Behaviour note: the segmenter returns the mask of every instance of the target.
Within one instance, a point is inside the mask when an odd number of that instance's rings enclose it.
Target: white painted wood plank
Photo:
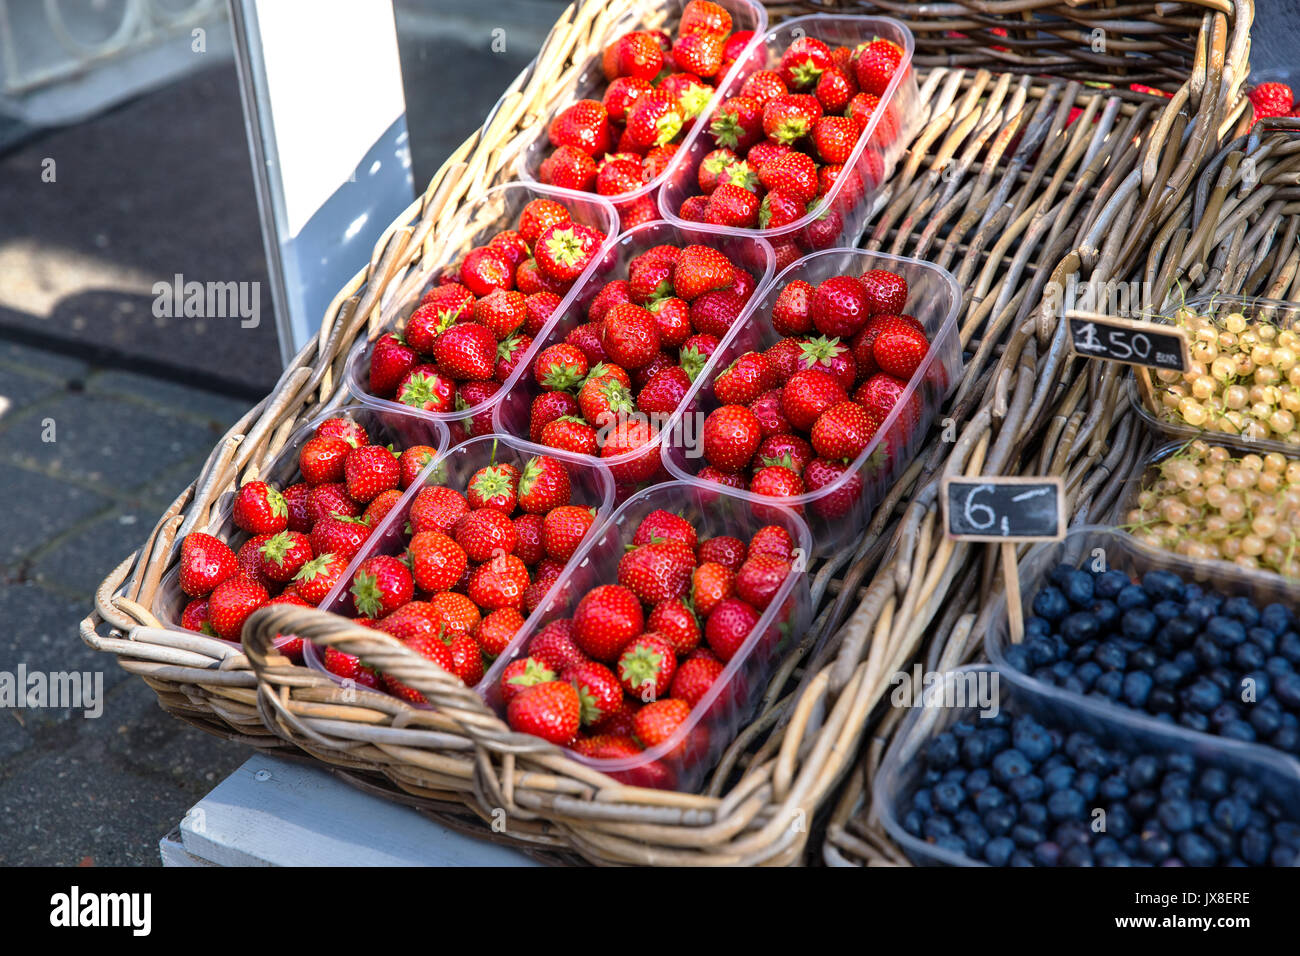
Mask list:
[[[206,867],[214,865],[207,861],[193,855],[186,851],[181,841],[181,834],[177,826],[159,841],[160,854],[163,867]]]
[[[194,806],[180,824],[181,841],[186,852],[222,866],[526,866],[539,864],[519,851],[452,831],[407,808],[363,792],[339,780],[326,771],[258,753]]]

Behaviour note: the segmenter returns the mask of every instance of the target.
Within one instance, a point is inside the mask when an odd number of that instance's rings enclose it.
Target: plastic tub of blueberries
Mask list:
[[[570,477],[570,504],[590,508],[595,516],[587,536],[595,534],[610,516],[614,495],[614,483],[607,469],[554,449],[547,449],[507,436],[492,435],[472,439],[446,450],[426,466],[417,479],[406,490],[380,527],[353,559],[339,580],[322,601],[320,608],[347,617],[354,617],[356,613],[350,590],[357,570],[366,559],[378,555],[400,556],[405,550],[410,538],[408,521],[414,499],[425,487],[441,485],[463,492],[476,472],[489,465],[508,464],[522,472],[528,461],[539,455],[553,458],[563,464]],[[341,686],[346,686],[346,680],[325,667],[322,652],[309,643],[304,645],[304,663],[325,674]],[[481,680],[476,686],[482,694],[488,685]],[[563,577],[563,571],[554,586],[558,586]]]
[[[598,586],[618,582],[620,561],[629,550],[640,522],[659,509],[684,518],[694,526],[700,543],[717,536],[732,536],[748,544],[757,530],[770,524],[784,529],[792,546],[790,568],[746,636],[670,737],[634,755],[598,758],[568,750],[569,758],[630,785],[696,792],[727,746],[753,715],[779,656],[812,620],[807,561],[812,538],[806,524],[787,508],[760,505],[691,480],[659,484],[635,494],[621,505],[599,531],[584,542],[561,577],[506,652],[497,659],[483,681],[486,701],[504,717],[507,709],[499,684],[509,664],[527,655],[533,639],[548,623],[572,616],[582,598]]]
[[[549,136],[550,123],[565,108],[581,100],[590,99],[602,101],[609,83],[602,69],[602,53],[597,53],[567,72],[568,81],[552,89],[542,114],[533,125],[534,133],[531,138],[523,137],[513,148],[521,151],[515,164],[515,172],[520,180],[541,182],[541,165],[553,151]],[[689,0],[631,0],[620,5],[625,9],[613,19],[608,19],[599,46],[602,51],[626,33],[639,30],[661,30],[673,36]],[[733,34],[745,31],[752,33],[727,71],[717,79],[717,86],[726,86],[729,78],[753,57],[768,24],[767,7],[755,0],[713,0],[731,16]],[[638,207],[647,205],[650,220],[658,217],[653,203],[657,192],[670,173],[671,165],[636,189],[609,197],[619,209],[638,213],[637,221],[642,221]],[[683,145],[718,101],[715,94],[697,116],[683,123]],[[562,64],[551,62],[555,72],[560,73]]]
[[[751,501],[775,500],[805,516],[813,533],[816,554],[827,554],[853,543],[870,520],[875,507],[920,448],[939,408],[961,378],[962,356],[956,322],[962,299],[956,280],[945,270],[926,261],[851,248],[815,252],[791,263],[771,283],[747,321],[723,342],[710,365],[698,376],[682,404],[702,421],[720,405],[712,389],[718,374],[746,352],[765,350],[784,337],[772,327],[773,306],[783,289],[795,279],[815,285],[831,277],[862,274],[879,268],[900,275],[908,284],[906,311],[921,323],[930,342],[928,352],[871,440],[838,477],[813,491],[774,500],[742,489],[734,493]],[[665,465],[674,477],[696,479],[707,464],[700,445],[686,440],[701,430],[676,429],[662,447]]]
[[[1071,530],[1062,542],[1035,547],[1019,565],[1026,640],[1011,644],[1005,614],[1000,612],[985,638],[985,651],[996,666],[1022,674],[1027,683],[1061,699],[1092,718],[1119,714],[1134,726],[1155,729],[1188,747],[1247,747],[1300,770],[1300,630],[1295,589],[1275,586],[1282,580],[1227,565],[1188,572],[1169,556],[1138,545],[1128,534],[1111,528],[1084,527]]]
[[[873,807],[885,828],[915,864],[933,866],[1293,866],[1300,860],[1300,772],[1295,764],[1260,749],[1198,735],[1186,736],[1158,723],[1137,721],[1114,709],[1103,713],[1074,706],[1063,696],[1016,673],[975,664],[940,675],[913,712],[906,717],[877,774],[873,789]]]
[[[852,47],[878,39],[888,40],[902,51],[900,61],[834,184],[820,199],[822,207],[812,208],[786,225],[766,229],[717,226],[712,228],[744,235],[762,235],[774,244],[790,240],[807,249],[852,245],[861,237],[883,186],[924,119],[913,63],[914,36],[904,24],[893,18],[818,13],[789,19],[768,31],[744,69],[735,72],[709,106],[709,116],[726,100],[739,95],[747,78],[756,71],[777,69],[783,54],[795,40],[806,37],[822,41],[832,48],[840,46]],[[704,124],[695,130],[674,159],[658,199],[661,217],[678,224],[688,221],[681,216],[683,202],[700,193],[699,171],[702,161],[718,145]],[[817,222],[827,214],[840,217],[839,229],[831,232]]]
[[[535,198],[554,200],[567,208],[574,222],[600,231],[607,237],[582,273],[574,281],[534,340],[542,341],[546,328],[566,311],[587,277],[613,243],[619,231],[619,218],[612,205],[602,197],[555,188],[536,183],[507,183],[492,188],[456,211],[443,235],[458,237],[458,241],[439,250],[438,263],[424,291],[437,285],[444,275],[454,275],[463,256],[473,248],[485,245],[497,232],[516,229],[522,209]],[[453,441],[462,441],[479,431],[469,421],[490,423],[492,410],[506,392],[502,386],[486,401],[445,412],[435,412],[418,409],[372,394],[370,377],[371,361],[375,342],[363,336],[353,350],[346,364],[344,379],[349,390],[361,403],[379,409],[413,411],[445,424]],[[386,326],[381,334],[402,330],[420,299],[405,304],[398,319]],[[527,363],[532,355],[531,346],[517,362]]]
[[[300,448],[310,439],[323,421],[334,418],[347,418],[364,428],[371,442],[391,445],[398,452],[410,446],[427,445],[442,453],[448,445],[448,430],[441,422],[433,421],[408,410],[380,410],[362,405],[353,404],[339,406],[320,414],[291,434],[280,451],[258,475],[259,480],[266,481],[281,490],[301,479],[298,464]],[[175,566],[162,578],[151,609],[155,616],[169,629],[183,630],[180,623],[185,606],[191,599],[180,587],[179,566]],[[224,492],[214,503],[212,517],[205,525],[191,530],[206,532],[226,542],[235,552],[251,535],[236,527],[231,517],[235,490]],[[371,533],[378,536],[387,525],[387,516]],[[238,647],[238,642],[225,642]]]
[[[1274,403],[1273,414],[1283,413],[1277,421],[1270,421],[1267,433],[1251,434],[1208,428],[1205,423],[1190,425],[1178,407],[1179,400],[1168,389],[1175,384],[1192,390],[1191,373],[1166,373],[1153,375],[1153,386],[1157,400],[1170,399],[1171,405],[1163,410],[1151,409],[1143,398],[1135,374],[1129,376],[1128,387],[1129,399],[1141,419],[1157,434],[1187,440],[1198,438],[1259,454],[1275,451],[1291,455],[1300,455],[1300,341],[1282,363],[1288,367],[1280,370],[1278,384],[1290,385],[1296,396],[1288,402]],[[1228,316],[1239,313],[1247,319],[1247,330],[1265,323],[1276,330],[1284,326],[1300,335],[1300,305],[1294,302],[1256,297],[1224,295],[1208,295],[1192,298],[1182,308],[1202,311],[1223,331]],[[1198,361],[1196,335],[1189,334],[1193,363]],[[1279,440],[1273,426],[1282,426],[1293,440]],[[1246,392],[1245,407],[1253,405],[1249,386],[1240,385]],[[1169,318],[1157,317],[1153,321],[1174,324]],[[1225,373],[1236,380],[1241,375],[1225,369]],[[1254,368],[1245,374],[1253,379]]]
[[[607,282],[628,278],[629,264],[640,255],[663,243],[676,246],[704,245],[724,253],[734,266],[750,274],[753,292],[696,377],[706,378],[731,337],[748,324],[748,318],[767,288],[775,269],[772,248],[764,239],[715,234],[710,228],[679,227],[659,220],[625,230],[576,289],[576,294],[534,344],[534,358],[550,346],[565,342],[567,334],[587,321],[587,309]],[[666,479],[658,451],[665,437],[681,428],[689,399],[679,404],[675,412],[659,420],[643,414],[625,416],[631,427],[641,422],[656,433],[651,440],[631,451],[609,456],[580,456],[609,467],[622,492],[642,483]],[[529,439],[532,404],[543,392],[529,361],[518,366],[502,387],[503,397],[493,412],[494,432]]]

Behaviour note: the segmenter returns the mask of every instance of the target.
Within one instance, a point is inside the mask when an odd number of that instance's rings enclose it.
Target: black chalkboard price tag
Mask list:
[[[1064,491],[1062,478],[999,476],[975,477],[950,476],[944,480],[941,490],[946,512],[946,527],[950,536],[964,540],[989,542],[1056,541],[1064,536],[1066,525]]]
[[[1183,372],[1191,365],[1187,336],[1183,329],[1168,324],[1072,311],[1066,317],[1072,350],[1079,355],[1152,369]]]

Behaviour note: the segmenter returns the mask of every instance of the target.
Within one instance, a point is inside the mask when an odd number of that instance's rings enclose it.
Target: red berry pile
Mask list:
[[[745,352],[714,377],[711,390],[719,405],[705,418],[701,449],[707,462],[698,477],[762,495],[785,498],[818,491],[852,470],[854,460],[863,452],[898,401],[929,350],[929,343],[920,321],[904,313],[908,295],[906,279],[889,271],[873,269],[860,276],[832,276],[816,286],[798,278],[785,286],[775,300],[771,321],[781,338],[765,350]],[[846,515],[862,492],[862,477],[854,475],[832,494],[814,503],[814,510],[826,518]],[[919,408],[910,420],[919,420]]]
[[[741,228],[779,229],[817,210],[820,217],[798,237],[805,248],[825,248],[837,241],[843,226],[842,212],[861,200],[865,185],[859,171],[845,165],[900,64],[904,51],[891,41],[878,38],[853,48],[831,47],[819,39],[804,36],[789,44],[775,69],[753,72],[744,82],[738,94],[723,101],[706,128],[715,148],[704,156],[696,172],[700,193],[683,200],[678,213],[685,220]],[[874,141],[888,145],[899,135],[896,120],[888,108],[877,125]],[[833,209],[824,199],[841,178],[844,182]],[[872,184],[883,178],[883,168],[868,170]],[[868,153],[868,162],[880,163],[875,153]]]
[[[366,430],[352,420],[342,417],[325,420],[299,450],[299,470],[304,480],[280,490],[261,480],[244,483],[234,499],[231,517],[236,527],[252,535],[235,553],[224,541],[202,532],[190,533],[183,541],[179,573],[182,591],[193,598],[183,611],[181,626],[238,642],[246,618],[262,605],[284,603],[314,607],[320,604],[374,530],[437,451],[428,445],[411,446],[398,454],[384,445],[370,444]],[[281,652],[295,659],[301,655],[300,639],[280,647]]]
[[[629,261],[627,278],[610,280],[591,300],[586,311],[587,321],[572,328],[562,340],[539,351],[530,372],[540,391],[530,405],[529,438],[536,443],[606,459],[630,454],[656,440],[659,431],[655,421],[674,413],[695,379],[747,303],[757,285],[751,275],[716,248],[696,244],[684,246],[656,245]],[[617,482],[635,484],[651,478],[659,468],[659,455],[654,449],[610,467]]]
[[[773,524],[756,530],[748,545],[737,537],[721,536],[699,541],[696,529],[685,518],[662,509],[649,513],[638,526],[618,567],[617,582],[594,587],[579,600],[571,617],[551,621],[531,639],[526,655],[511,662],[502,672],[498,688],[511,727],[596,758],[629,757],[669,740],[749,636],[791,571],[795,545],[786,529]],[[682,745],[685,755],[699,754],[706,748],[705,729],[699,726]]]
[[[385,335],[375,343],[370,363],[369,388],[373,395],[426,411],[446,413],[477,407],[494,395],[527,352],[533,341],[607,237],[602,231],[573,221],[570,211],[554,199],[537,198],[522,209],[517,229],[498,232],[486,245],[468,251],[458,268],[445,273],[408,319],[404,332]],[[492,433],[490,413],[475,414],[458,438]]]
[[[366,558],[355,571],[348,590],[357,622],[384,631],[472,687],[483,678],[486,664],[501,654],[552,585],[596,519],[593,509],[573,504],[570,476],[564,464],[551,456],[533,456],[519,469],[508,463],[490,464],[473,473],[463,492],[445,485],[429,484],[417,493],[410,508],[407,547],[401,556],[377,555]],[[381,676],[354,657],[332,650],[323,661],[329,671],[371,687],[381,686],[412,703],[425,703],[423,695],[386,675]]]
[[[1287,84],[1280,82],[1266,82],[1255,87],[1248,95],[1254,109],[1256,123],[1260,119],[1271,117],[1300,116],[1300,112],[1295,101],[1293,90]]]
[[[732,32],[732,18],[726,9],[708,0],[692,0],[685,7],[675,40],[661,30],[633,31],[618,38],[603,51],[602,68],[608,84],[602,100],[583,99],[567,107],[554,118],[548,132],[553,151],[541,164],[539,179],[544,183],[614,197],[634,192],[664,172],[694,119],[703,112],[721,79],[753,37],[752,31]],[[619,206],[623,229],[659,218],[653,196],[647,195]]]

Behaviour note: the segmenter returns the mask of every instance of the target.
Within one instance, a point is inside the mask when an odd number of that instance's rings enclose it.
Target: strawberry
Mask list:
[[[210,623],[208,610],[209,602],[207,597],[193,599],[188,602],[183,610],[180,623],[183,628],[215,637],[215,632]]]
[[[451,661],[444,642],[437,640],[437,635],[446,627],[429,602],[414,600],[403,605],[374,624],[377,629],[389,634],[409,646],[422,639],[430,639],[439,646],[431,649],[433,655],[430,659],[435,659],[444,670],[451,671]],[[418,652],[423,653],[426,648],[419,648]]]
[[[488,243],[488,248],[496,250],[506,259],[515,270],[530,256],[530,245],[516,230],[503,230],[492,237]]]
[[[236,557],[238,568],[238,573],[259,584],[269,592],[276,588],[277,582],[264,572],[261,550],[262,546],[274,536],[267,534],[253,536],[243,544],[238,551]]]
[[[308,513],[308,502],[313,487],[305,482],[299,482],[285,488],[282,495],[286,505],[287,515],[287,530],[302,531],[309,531],[314,520]]]
[[[688,222],[704,223],[707,219],[708,195],[697,195],[685,198],[678,212],[679,217]]]
[[[413,579],[405,564],[392,556],[378,555],[364,560],[353,575],[350,589],[356,610],[366,617],[384,617],[413,598]]]
[[[685,246],[674,266],[672,279],[674,290],[677,296],[689,302],[710,291],[729,288],[735,283],[737,270],[726,256],[717,249],[698,244]]]
[[[846,70],[833,66],[824,71],[817,81],[813,92],[826,114],[845,114],[857,90],[856,81]]]
[[[601,364],[593,368],[579,391],[578,402],[582,414],[586,420],[602,427],[615,417],[631,411],[633,404],[630,389],[630,378],[620,366]]]
[[[758,168],[758,177],[766,188],[804,204],[810,203],[816,196],[819,188],[816,166],[812,158],[801,152],[789,152],[776,157]]]
[[[697,548],[697,564],[716,563],[733,572],[739,569],[746,556],[747,550],[744,542],[733,536],[719,536],[702,541]]]
[[[401,500],[402,494],[398,489],[390,489],[379,494],[367,505],[363,517],[372,528],[376,528]]]
[[[638,711],[633,722],[634,736],[641,745],[648,749],[664,743],[671,739],[690,715],[691,705],[686,701],[673,698],[667,698],[649,703]]]
[[[532,656],[514,660],[503,670],[500,682],[500,689],[503,702],[508,704],[512,699],[528,688],[556,680],[556,672]]]
[[[573,752],[596,760],[618,760],[637,756],[642,752],[642,748],[630,734],[601,734],[577,740],[572,745]]]
[[[678,144],[669,143],[648,151],[643,158],[643,179],[649,182],[665,173],[679,148]],[[626,203],[619,209],[621,218],[626,210],[628,216],[646,209],[650,214],[647,222],[658,218],[658,210],[653,195],[647,195],[640,198],[634,207],[629,209]],[[706,86],[696,88],[707,91],[711,96],[712,88]],[[688,97],[693,98],[696,94],[688,92]],[[628,218],[621,220],[626,224]],[[699,105],[702,109],[706,102]]]
[[[408,547],[415,584],[423,591],[434,592],[447,590],[455,586],[467,569],[468,561],[466,553],[456,541],[439,531],[430,530],[414,533]]]
[[[611,44],[608,52],[609,68],[605,70],[607,79],[613,80],[619,77],[631,77],[648,81],[658,76],[664,65],[663,50],[655,36],[646,30],[627,33]]]
[[[457,632],[449,634],[442,634],[442,640],[447,646],[452,658],[452,671],[466,686],[473,687],[483,679],[484,673],[483,655],[478,643],[470,634],[463,632]]]
[[[363,665],[358,657],[346,654],[332,647],[326,647],[323,664],[326,670],[345,680],[351,680],[357,685],[369,688],[378,688],[380,681],[378,676],[372,668]]]
[[[676,671],[676,656],[671,646],[658,634],[646,633],[625,645],[619,657],[616,668],[619,682],[630,695],[645,702],[654,701],[666,694]]]
[[[853,400],[868,409],[876,412],[882,419],[888,415],[901,398],[907,386],[906,382],[883,373],[874,375],[862,384],[852,396]]]
[[[568,505],[571,498],[571,484],[568,472],[561,462],[549,456],[534,456],[527,461],[518,481],[517,490],[519,508],[525,512],[542,515],[557,507]]]
[[[563,416],[546,424],[537,440],[542,445],[580,455],[596,455],[599,450],[597,431],[583,419],[575,416]]]
[[[551,225],[538,239],[535,246],[535,255],[538,269],[546,276],[561,282],[572,282],[576,280],[592,260],[605,238],[604,234],[593,228],[575,223]]]
[[[545,392],[535,397],[530,407],[529,439],[534,442],[540,442],[543,429],[548,423],[566,416],[575,416],[579,411],[577,398],[565,392]]]
[[[1255,87],[1248,95],[1257,118],[1284,116],[1288,115],[1294,107],[1294,95],[1292,89],[1283,82],[1268,82]]]
[[[609,309],[613,304],[632,301],[630,284],[628,280],[618,279],[606,283],[595,296],[587,307],[587,314],[591,323],[601,323]],[[636,260],[629,265],[629,273],[635,268]]]
[[[497,556],[513,553],[517,542],[517,534],[512,520],[504,513],[492,507],[484,507],[471,512],[459,521],[454,530],[454,540],[464,551],[471,562],[485,562]]]
[[[497,339],[490,329],[478,323],[460,323],[442,332],[434,342],[433,355],[441,372],[457,380],[486,380],[493,378],[497,348]]]
[[[883,269],[871,269],[863,273],[860,280],[866,296],[868,310],[873,315],[882,314],[901,314],[905,308],[908,292],[908,286],[904,277]]]
[[[482,653],[490,658],[494,658],[503,653],[509,644],[525,624],[525,619],[516,608],[500,608],[483,617],[473,633],[474,638],[482,649]]]
[[[742,84],[740,95],[755,100],[761,109],[770,100],[788,93],[789,89],[776,71],[768,70],[761,70],[750,74]]]
[[[694,549],[697,542],[697,533],[691,523],[681,516],[662,509],[656,509],[645,516],[638,525],[632,540],[633,545],[641,545],[661,541],[677,542]]]
[[[433,306],[437,312],[445,312],[455,317],[467,316],[475,298],[468,288],[449,274],[444,274],[437,285],[430,289],[420,300],[419,307]]]
[[[455,384],[452,380],[438,371],[437,366],[431,365],[418,365],[411,370],[400,383],[393,397],[398,403],[414,408],[434,412],[448,412],[454,408]]]
[[[823,494],[811,503],[811,509],[823,518],[836,519],[850,514],[862,494],[862,478],[849,464],[841,461],[832,462],[816,458],[805,467],[804,475],[806,487],[809,493],[819,492],[837,482],[847,473],[849,477],[836,488]]]
[[[514,372],[519,366],[531,347],[533,340],[529,334],[511,335],[501,341],[497,350],[497,358],[493,376],[496,381],[504,383]]]
[[[667,144],[678,136],[685,121],[685,115],[677,98],[667,91],[656,89],[639,96],[627,116],[625,136],[635,150],[644,151]]]
[[[847,400],[847,392],[836,378],[829,373],[818,369],[804,369],[797,372],[788,379],[782,390],[781,411],[794,427],[805,431],[811,428],[819,416],[829,408]]]
[[[690,321],[698,332],[713,336],[719,340],[724,337],[739,318],[746,304],[746,295],[740,291],[740,276],[748,276],[748,273],[738,272],[735,285],[730,288],[713,290],[703,293],[690,304]]]
[[[690,319],[690,305],[680,298],[672,296],[655,301],[648,306],[658,325],[661,346],[667,348],[678,348],[684,344],[693,332]]]
[[[653,314],[641,306],[631,303],[612,306],[604,323],[602,342],[604,349],[612,361],[628,369],[637,369],[647,364],[659,352],[660,344],[658,325]]]
[[[526,308],[525,320],[523,329],[526,335],[534,338],[539,335],[546,324],[552,317],[563,299],[553,291],[542,290],[526,294],[525,302]]]
[[[846,392],[854,387],[858,369],[852,350],[837,339],[818,336],[801,342],[797,367],[803,369],[818,368],[829,373],[837,379]]]
[[[507,721],[512,729],[536,736],[558,745],[567,745],[574,739],[580,726],[581,702],[578,693],[570,683],[560,680],[555,680],[537,684],[522,691],[512,698],[507,706]]]
[[[739,155],[730,148],[721,147],[711,151],[704,156],[697,171],[697,182],[701,192],[710,193],[720,182],[720,174],[729,167],[742,161]]]
[[[815,456],[812,446],[806,439],[791,433],[780,433],[767,436],[760,445],[754,457],[763,466],[780,466],[789,469],[797,474],[801,474],[804,468]]]
[[[520,212],[518,230],[522,239],[532,247],[545,230],[552,225],[570,222],[571,216],[567,208],[558,202],[548,198],[537,198],[528,202]]]
[[[925,334],[899,316],[881,316],[872,324],[877,326],[872,352],[875,363],[883,372],[905,381],[910,380],[917,370],[928,352],[929,344]]]
[[[739,471],[748,465],[761,440],[761,428],[757,419],[749,409],[742,405],[723,405],[709,414],[704,423],[702,436],[703,454],[710,464],[725,471]]]
[[[800,475],[794,468],[781,465],[768,465],[758,469],[750,482],[749,489],[752,493],[766,497],[789,498],[803,494],[805,489]],[[766,515],[770,509],[760,510],[759,506],[755,506],[755,511],[761,515]],[[797,511],[803,510],[798,505],[785,502],[788,506]]]
[[[538,178],[541,182],[558,187],[587,192],[593,191],[597,174],[596,164],[593,158],[585,152],[572,146],[562,146],[541,162]]]
[[[413,534],[428,531],[450,532],[457,522],[471,510],[465,497],[458,491],[442,486],[430,485],[421,489],[413,500],[409,516],[409,522]]]
[[[409,346],[401,336],[390,333],[377,340],[372,350],[369,373],[369,388],[372,394],[382,397],[391,396],[407,373],[419,363],[419,356],[415,349]]]
[[[643,168],[639,157],[634,154],[628,155],[609,156],[597,165],[596,193],[603,196],[617,196],[637,190],[643,185]]]
[[[637,546],[623,555],[619,562],[618,583],[629,589],[646,604],[652,605],[684,594],[688,588],[694,567],[694,553],[691,547],[677,541],[661,541]]]
[[[466,381],[459,385],[455,402],[456,411],[469,413],[451,426],[456,441],[461,441],[468,437],[475,437],[491,434],[493,430],[493,411],[488,403],[501,388],[501,383],[494,381]],[[465,434],[457,436],[458,429]]]
[[[312,559],[314,555],[308,536],[301,532],[283,531],[267,538],[258,549],[260,557],[260,571],[274,582],[283,584],[294,578],[306,563]]]
[[[633,591],[620,585],[600,585],[588,592],[580,601],[575,611],[572,621],[574,640],[582,651],[598,661],[609,662],[615,660],[627,644],[643,632],[644,619],[640,603]]]
[[[228,578],[214,588],[208,603],[209,623],[218,636],[230,641],[239,641],[244,623],[251,614],[269,600],[269,595],[264,587],[242,574],[237,574]]]
[[[275,533],[286,529],[288,521],[288,512],[283,498],[279,491],[262,481],[251,481],[242,486],[236,495],[232,507],[232,521],[242,530],[258,534]]]
[[[858,46],[853,55],[852,64],[858,85],[862,91],[877,96],[882,96],[899,67],[902,57],[902,50],[891,41],[876,38],[869,42]]]
[[[431,661],[448,674],[453,674],[455,665],[448,644],[432,634],[422,633],[402,641],[410,650]],[[381,682],[386,690],[411,704],[422,705],[427,703],[424,695],[386,674],[381,676]]]
[[[490,330],[497,343],[507,339],[523,326],[526,317],[527,307],[525,297],[517,290],[498,289],[477,300],[474,307],[474,322]],[[497,348],[494,342],[493,347],[493,368],[494,372]],[[494,375],[490,373],[479,377],[490,378]]]
[[[692,382],[696,379],[720,344],[718,336],[700,333],[692,336],[683,344],[678,357],[678,363],[687,373]]]
[[[333,514],[317,522],[310,534],[310,543],[314,554],[333,553],[348,561],[358,552],[367,540],[372,529],[364,519]]]
[[[672,288],[671,277],[673,264],[665,261],[637,261],[629,267],[629,276],[627,287],[628,295],[631,302],[640,305],[647,306],[672,296]],[[619,303],[613,302],[603,311],[607,316]]]
[[[310,439],[301,446],[299,453],[299,469],[307,482],[312,485],[342,481],[345,473],[345,462],[348,455],[354,450],[352,445],[342,438],[329,436],[317,436]]]
[[[472,475],[467,485],[466,498],[471,508],[493,507],[508,515],[513,512],[517,503],[517,488],[520,475],[518,469],[507,463],[482,467]]]
[[[777,72],[785,86],[790,89],[805,90],[816,85],[824,72],[833,66],[831,50],[823,41],[812,37],[800,36],[793,41],[782,54],[777,68]]]
[[[203,532],[192,532],[186,536],[182,544],[179,574],[180,584],[183,592],[193,597],[200,597],[208,594],[238,571],[238,564],[235,553],[223,541]]]
[[[770,554],[788,560],[793,559],[794,543],[789,532],[784,528],[778,525],[766,525],[755,532],[751,539],[748,549],[749,557],[758,554]]]
[[[759,621],[759,613],[746,602],[738,598],[729,597],[722,600],[708,615],[704,630],[706,643],[722,661],[729,661],[738,652]]]
[[[541,561],[546,556],[543,541],[543,517],[539,514],[522,514],[514,518],[516,542],[514,552],[525,564],[531,567]]]
[[[836,276],[827,279],[818,285],[813,293],[810,309],[813,324],[822,335],[848,340],[866,325],[870,315],[866,291],[860,279],[850,276]]]
[[[743,94],[729,98],[721,103],[709,122],[709,131],[716,145],[742,155],[763,137],[763,104],[758,98]]]
[[[785,337],[804,334],[812,330],[811,303],[815,288],[805,280],[796,279],[788,283],[781,291],[774,302],[771,319],[774,330]]]
[[[675,675],[670,688],[671,697],[685,702],[692,709],[708,691],[726,667],[722,662],[705,658],[695,658],[681,663]]]
[[[397,457],[386,447],[378,445],[369,445],[351,451],[345,460],[345,478],[348,495],[357,502],[364,503],[368,502],[384,491],[398,486],[401,470]]]
[[[727,183],[719,186],[711,193],[705,215],[705,221],[710,224],[739,228],[752,228],[758,225],[760,206],[760,200],[755,193],[738,185]]]
[[[657,88],[675,97],[687,119],[693,119],[699,115],[708,104],[714,92],[714,87],[706,83],[693,73],[677,73],[668,76],[661,80]],[[663,155],[658,151],[673,148],[675,144],[666,144],[653,150],[659,155]]]
[[[813,125],[811,136],[813,145],[822,161],[831,164],[843,164],[848,162],[862,129],[857,120],[849,117],[831,115],[820,117]]]
[[[734,573],[726,567],[715,562],[704,562],[697,567],[693,573],[691,591],[691,602],[697,614],[706,617],[724,600],[730,597],[734,590]]]
[[[467,588],[469,597],[481,608],[488,611],[505,607],[522,608],[524,592],[531,582],[527,566],[516,555],[498,555],[474,569],[471,573]]]
[[[414,483],[427,465],[437,457],[437,449],[427,445],[414,445],[406,448],[399,456],[399,488],[404,490]]]
[[[647,414],[662,414],[666,415],[674,413],[684,399],[692,383],[686,371],[677,365],[664,369],[654,375],[638,394],[636,404],[638,410]]]
[[[702,33],[680,35],[673,45],[672,56],[675,63],[678,68],[703,78],[711,78],[717,75],[722,67],[725,43],[721,36]]]
[[[813,95],[789,93],[770,98],[763,107],[762,128],[765,135],[778,144],[790,145],[810,134],[815,121],[824,114],[820,103]]]
[[[596,520],[592,509],[574,505],[565,505],[553,509],[543,517],[543,544],[547,555],[556,561],[567,562],[573,555],[579,545]]]
[[[731,16],[725,8],[710,0],[691,0],[685,5],[678,29],[679,33],[683,35],[701,34],[722,37],[730,33],[733,25]]]
[[[656,633],[671,647],[679,659],[696,648],[701,638],[701,631],[699,623],[690,606],[683,597],[674,597],[658,603],[652,609],[646,621],[648,631]]]
[[[464,594],[452,591],[445,591],[430,595],[428,602],[429,612],[444,633],[458,633],[471,634],[480,625],[482,616],[479,609],[469,597]]]
[[[593,157],[598,157],[610,151],[613,144],[613,133],[605,108],[599,100],[584,99],[576,102],[562,110],[552,121],[548,130],[549,142],[556,147],[568,146],[579,149]]]
[[[736,595],[750,605],[761,611],[769,606],[791,571],[790,563],[780,558],[766,554],[758,554],[752,556],[743,564],[736,577],[735,587]]]
[[[750,351],[742,354],[716,377],[713,385],[715,398],[723,405],[748,405],[765,392],[778,386],[780,379],[776,369],[762,353]]]
[[[498,250],[485,247],[473,248],[467,255],[460,266],[459,275],[461,283],[476,297],[485,296],[498,289],[511,289],[513,282],[514,269],[508,259]]]
[[[349,560],[330,553],[319,553],[299,569],[294,578],[294,583],[300,595],[310,604],[314,606],[320,605],[346,569]]]
[[[417,308],[407,321],[405,336],[407,343],[413,348],[422,353],[432,352],[432,344],[437,335],[463,317],[466,321],[471,318],[476,300],[470,295],[466,302],[457,302],[452,308],[444,309],[433,303],[424,304]]]
[[[622,707],[623,689],[617,676],[607,667],[599,663],[586,660],[568,665],[562,673],[561,679],[572,684],[578,694],[581,704],[580,723],[585,726],[593,725]]]
[[[659,433],[655,426],[643,420],[621,420],[607,432],[601,453],[616,483],[635,484],[649,479],[661,468],[657,444]],[[609,462],[614,458],[625,459],[617,463]]]
[[[702,482],[720,484],[738,490],[744,490],[746,486],[745,478],[742,473],[734,472],[725,472],[711,465],[705,465],[699,472],[697,476]],[[705,498],[706,502],[716,501],[716,496]]]
[[[529,651],[530,656],[547,667],[559,673],[589,661],[576,642],[573,622],[567,619],[557,619],[544,626],[530,642]]]
[[[611,121],[618,124],[624,124],[630,108],[641,95],[653,89],[653,87],[648,80],[634,76],[623,76],[614,79],[607,88],[602,100],[603,105]]]

